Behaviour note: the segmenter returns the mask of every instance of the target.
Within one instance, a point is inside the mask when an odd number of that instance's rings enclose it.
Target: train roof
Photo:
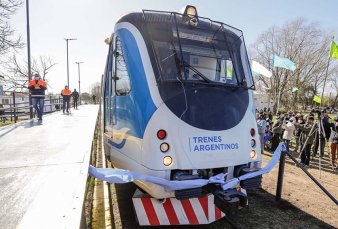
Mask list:
[[[150,22],[155,23],[155,22],[162,23],[175,23],[174,15],[181,18],[185,15],[175,12],[159,11],[148,10],[144,10],[141,12],[135,12],[127,14],[123,16],[119,19],[117,23],[128,22],[132,24],[136,27],[141,31],[143,30],[143,26],[146,22]],[[216,30],[220,28],[221,25],[224,29],[223,30],[227,36],[237,37],[241,37],[243,35],[242,31],[236,28],[226,24],[218,21],[214,21],[208,18],[198,16],[199,23],[198,21],[199,26],[204,27],[210,27]],[[180,23],[182,20],[177,22]]]

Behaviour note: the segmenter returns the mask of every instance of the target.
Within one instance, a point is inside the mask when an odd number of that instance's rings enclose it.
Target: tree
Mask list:
[[[92,101],[92,97],[89,93],[85,92],[83,93],[81,93],[82,102],[86,103],[85,104],[93,102]]]
[[[323,86],[323,82],[326,76],[326,68],[328,60],[328,56],[330,45],[330,37],[317,23],[308,23],[305,19],[301,18],[294,21],[287,23],[282,27],[273,26],[261,35],[252,47],[252,59],[256,60],[271,69],[273,74],[271,78],[260,77],[259,79],[266,88],[270,88],[270,95],[274,102],[274,110],[276,110],[277,103],[280,96],[282,102],[286,108],[291,108],[296,109],[299,102],[305,105],[305,100],[298,100],[309,95],[310,88],[314,95],[319,93],[319,88]],[[289,70],[281,68],[273,68],[272,63],[272,58],[274,54],[283,57],[287,57],[296,63],[297,69],[293,72]],[[291,93],[292,86],[299,88],[298,93]],[[332,76],[333,65],[331,65],[328,76]]]
[[[101,84],[98,82],[94,83],[91,85],[91,94],[96,96],[96,98],[99,98],[101,93]]]
[[[338,76],[338,70],[335,71],[335,75],[334,78],[333,76],[331,80],[332,86],[335,90],[337,94],[336,95],[334,100],[332,104],[332,108],[334,108],[336,105],[338,98],[338,78],[337,80]]]
[[[22,5],[22,1],[20,0],[1,0],[0,3],[0,56],[3,57],[12,51],[23,47],[23,44],[20,37],[16,38],[13,37],[14,33],[14,31],[9,24],[8,20],[9,21],[12,15],[14,15],[17,9]],[[0,62],[4,61],[1,57]]]
[[[13,89],[11,88],[22,89],[27,88],[28,76],[28,65],[27,63],[23,64],[19,63],[19,62],[16,56],[14,55],[5,65],[4,63],[5,72],[1,73],[4,77],[5,75],[5,80],[8,90]],[[52,58],[50,57],[41,56],[37,59],[33,58],[32,63],[32,73],[38,73],[42,78],[42,79],[48,83],[47,75],[51,68],[55,66],[56,64]]]

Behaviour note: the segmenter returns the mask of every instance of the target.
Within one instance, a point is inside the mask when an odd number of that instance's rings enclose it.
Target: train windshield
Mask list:
[[[159,74],[157,81],[179,81],[217,85],[225,86],[249,88],[255,89],[250,69],[242,32],[234,28],[219,22],[211,21],[210,19],[199,17],[195,24],[191,25],[184,15],[171,12],[143,11],[146,25],[149,37],[154,53]]]

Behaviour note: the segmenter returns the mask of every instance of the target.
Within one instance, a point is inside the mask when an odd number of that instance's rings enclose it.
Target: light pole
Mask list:
[[[28,82],[30,81],[32,77],[31,76],[31,61],[30,44],[30,33],[29,16],[29,0],[26,0],[26,13],[27,31],[27,51],[28,69]],[[30,119],[34,118],[33,117],[33,113],[32,102],[31,94],[29,94],[29,103],[30,115]]]
[[[65,38],[66,42],[67,50],[67,85],[69,89],[69,64],[68,49],[68,41],[73,40],[78,40],[75,38]]]
[[[80,79],[80,64],[85,63],[83,62],[76,62],[76,63],[78,66],[78,72],[79,82],[78,80],[79,88],[79,103],[81,106],[81,94]]]

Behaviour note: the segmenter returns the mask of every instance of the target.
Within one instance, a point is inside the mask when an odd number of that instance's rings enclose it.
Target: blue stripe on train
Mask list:
[[[124,140],[120,143],[116,143],[109,139],[108,138],[108,143],[114,147],[118,148],[119,149],[123,148],[124,144],[125,146],[126,140],[127,139],[122,139]]]
[[[144,132],[151,117],[157,108],[152,100],[150,93],[144,68],[139,49],[134,36],[129,30],[123,28],[116,31],[116,35],[120,37],[123,52],[131,83],[131,91],[129,95],[125,96],[116,96],[116,106],[117,108],[116,113],[117,123],[116,128],[119,129],[126,127],[130,129],[129,134],[139,138],[143,138]]]

